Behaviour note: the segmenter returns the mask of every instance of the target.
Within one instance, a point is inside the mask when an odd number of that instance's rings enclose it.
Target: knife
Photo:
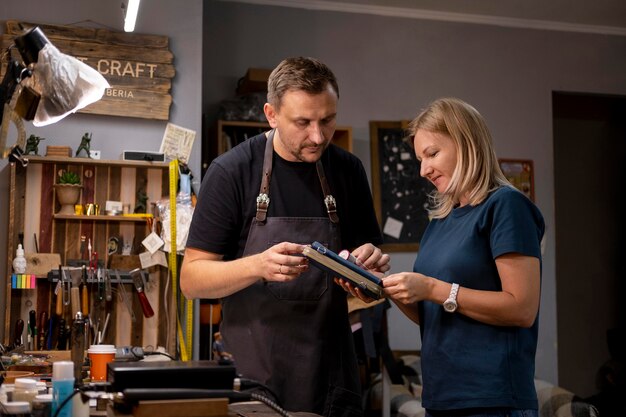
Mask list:
[[[134,285],[137,291],[142,309],[144,316],[147,318],[154,316],[154,312],[144,291],[144,285],[140,267],[129,272],[133,280]]]

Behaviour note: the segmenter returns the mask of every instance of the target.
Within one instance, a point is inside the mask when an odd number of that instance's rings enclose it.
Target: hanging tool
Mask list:
[[[154,312],[146,295],[144,291],[144,283],[141,270],[140,268],[136,268],[129,272],[133,280],[134,285],[137,291],[142,309],[144,316],[147,318],[154,316]]]
[[[38,345],[40,350],[45,350],[47,347],[48,323],[48,315],[47,311],[40,312],[39,325],[39,343]]]
[[[71,289],[71,278],[66,275],[66,270],[62,266],[61,271],[61,276],[62,288],[61,286],[62,294],[62,298],[63,306],[69,306],[71,301],[71,297],[70,293]]]
[[[118,270],[116,269],[114,272],[117,278],[119,290],[119,295],[126,307],[130,315],[132,322],[136,322],[136,317],[132,308],[132,306],[127,293],[126,289],[123,284]]]
[[[89,313],[89,299],[87,283],[87,272],[86,267],[84,264],[82,267],[82,272],[81,276],[82,280],[81,285],[81,311],[83,314],[83,316],[87,316]]]
[[[65,350],[66,348],[66,344],[67,340],[68,332],[66,328],[66,322],[63,318],[59,319],[58,329],[57,348],[59,350]]]
[[[37,350],[37,318],[35,310],[29,310],[28,333],[28,350]]]
[[[13,344],[13,349],[17,348],[23,345],[23,337],[22,337],[24,326],[24,321],[20,318],[16,320],[14,331]]]
[[[105,300],[109,303],[112,299],[112,290],[110,274],[108,269],[104,270],[105,290]]]

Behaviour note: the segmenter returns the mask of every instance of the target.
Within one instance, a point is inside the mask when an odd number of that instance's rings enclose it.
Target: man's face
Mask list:
[[[294,162],[316,162],[330,143],[336,128],[336,118],[338,97],[329,85],[327,90],[318,94],[312,94],[299,90],[291,90],[284,94],[280,108],[276,108],[267,102],[264,107],[265,113],[271,127],[277,131],[274,137],[274,149],[283,159]]]

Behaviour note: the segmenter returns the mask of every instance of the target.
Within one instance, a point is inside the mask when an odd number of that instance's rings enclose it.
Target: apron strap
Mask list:
[[[273,140],[275,129],[272,129],[269,133],[266,142],[263,166],[263,174],[259,194],[256,199],[256,220],[263,223],[267,217],[267,213],[270,201],[269,192],[272,169],[273,145]],[[327,181],[321,160],[316,161],[316,168],[324,196],[324,203],[326,207],[329,218],[332,223],[338,224],[339,220],[336,209],[336,201],[330,192],[330,188]]]
[[[275,129],[272,129],[269,133],[266,141],[266,145],[264,154],[263,173],[259,194],[256,200],[257,205],[256,220],[260,222],[264,222],[267,216],[267,212],[270,201],[269,192],[272,168],[273,146],[273,140]]]
[[[323,166],[320,159],[316,163],[317,172],[318,174],[324,195],[324,201],[330,221],[333,223],[339,223],[339,220],[336,209],[336,201],[330,192],[330,188],[328,184]]]

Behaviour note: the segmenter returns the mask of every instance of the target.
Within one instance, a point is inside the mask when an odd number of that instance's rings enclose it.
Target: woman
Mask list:
[[[540,244],[545,229],[542,215],[532,202],[508,182],[499,167],[488,129],[481,115],[467,103],[455,98],[443,98],[432,103],[410,123],[416,157],[421,163],[420,175],[434,183],[433,207],[430,213],[432,219],[422,238],[413,271],[388,275],[383,281],[385,292],[411,320],[419,324],[422,338],[423,405],[429,416],[537,416],[538,405],[534,384],[534,365],[537,340],[537,320],[540,296],[541,257]],[[345,288],[363,298],[360,293],[342,283]]]

